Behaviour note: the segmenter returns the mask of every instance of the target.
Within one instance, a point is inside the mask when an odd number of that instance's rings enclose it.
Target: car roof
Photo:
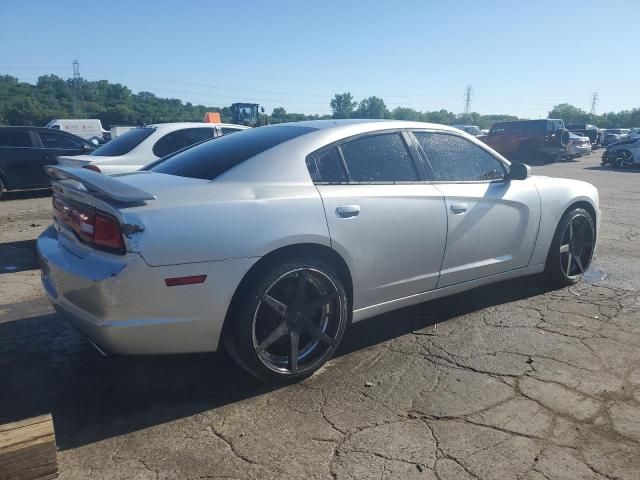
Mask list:
[[[198,122],[169,122],[167,123],[159,123],[147,125],[147,127],[150,127],[158,129],[174,129],[196,127],[218,126],[227,127],[231,127],[241,129],[251,128],[242,125],[230,124],[226,123]]]
[[[439,124],[412,121],[381,119],[336,119],[334,120],[312,120],[296,122],[290,122],[272,125],[275,127],[282,126],[295,126],[312,128],[318,130],[331,130],[338,131],[343,130],[347,131],[355,129],[359,130],[368,131],[389,129],[408,128],[432,129],[445,130],[453,132],[459,131],[453,127]]]

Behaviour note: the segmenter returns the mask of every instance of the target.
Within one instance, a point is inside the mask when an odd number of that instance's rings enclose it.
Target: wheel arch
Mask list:
[[[342,281],[349,298],[349,312],[351,311],[353,295],[353,283],[350,270],[344,258],[337,252],[328,246],[316,243],[299,243],[280,247],[266,254],[249,269],[237,286],[227,310],[221,333],[220,340],[228,339],[227,332],[232,322],[230,318],[248,287],[267,269],[280,262],[295,258],[306,257],[312,257],[323,261],[334,268]]]

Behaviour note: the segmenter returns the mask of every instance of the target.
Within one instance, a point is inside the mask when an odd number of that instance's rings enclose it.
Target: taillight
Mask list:
[[[88,205],[68,199],[63,199],[53,194],[54,219],[70,228],[80,240],[99,249],[108,251],[113,253],[124,254],[126,250],[121,227],[117,219]]]
[[[99,167],[95,165],[91,164],[86,164],[88,165],[83,165],[82,168],[83,168],[94,171],[98,173],[101,173],[101,171]]]
[[[98,246],[119,251],[120,252],[124,252],[125,248],[121,228],[119,222],[112,216],[97,211],[95,216],[93,238],[93,243]]]

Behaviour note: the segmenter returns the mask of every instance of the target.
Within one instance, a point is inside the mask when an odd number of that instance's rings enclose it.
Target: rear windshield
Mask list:
[[[244,130],[234,134],[204,142],[153,164],[143,169],[166,174],[200,179],[211,180],[233,167],[256,155],[282,143],[315,130],[314,128],[297,126],[270,126]]]
[[[90,154],[93,156],[118,156],[127,154],[153,133],[156,129],[148,126],[143,128],[135,128],[119,136],[100,147]]]

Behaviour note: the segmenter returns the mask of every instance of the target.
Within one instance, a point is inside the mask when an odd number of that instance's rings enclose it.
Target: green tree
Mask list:
[[[343,118],[350,118],[357,105],[352,96],[350,92],[346,92],[341,94],[335,94],[334,98],[330,102],[330,106],[333,113],[333,117],[338,119]]]
[[[389,112],[384,102],[380,97],[372,96],[362,100],[358,105],[358,109],[353,113],[356,118],[381,119],[390,117]]]
[[[420,121],[422,120],[422,114],[414,109],[406,107],[396,107],[391,113],[391,118],[399,120]]]
[[[593,119],[590,114],[583,110],[567,103],[562,103],[564,104],[555,105],[549,113],[548,118],[555,118],[564,120],[565,124],[586,123],[591,123]]]

